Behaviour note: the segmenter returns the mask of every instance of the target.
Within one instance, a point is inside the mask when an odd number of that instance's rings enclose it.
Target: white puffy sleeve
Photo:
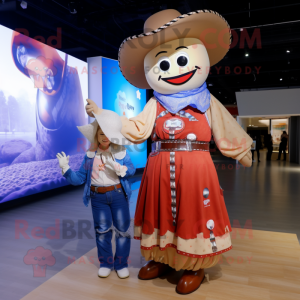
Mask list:
[[[250,137],[237,122],[223,105],[211,94],[211,103],[210,107],[207,111],[208,116],[210,121],[212,132],[216,143],[219,149],[224,156],[230,157],[239,161],[243,165],[249,167],[252,165],[252,159],[251,148],[252,140]]]

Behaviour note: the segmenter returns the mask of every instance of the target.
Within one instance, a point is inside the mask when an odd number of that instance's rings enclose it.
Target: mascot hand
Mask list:
[[[252,154],[250,150],[239,162],[245,167],[251,167],[252,165]]]
[[[97,114],[98,116],[101,112],[101,111],[98,107],[96,103],[92,100],[90,99],[86,99],[87,103],[88,102],[85,107],[87,113],[90,117],[94,117],[93,113]]]
[[[58,152],[56,156],[58,159],[60,168],[62,169],[63,173],[65,173],[69,168],[69,156],[65,156],[67,155],[63,152],[59,153]]]

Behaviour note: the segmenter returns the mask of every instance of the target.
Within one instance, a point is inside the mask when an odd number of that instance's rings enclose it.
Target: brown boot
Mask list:
[[[176,288],[176,292],[179,294],[189,294],[193,292],[199,288],[205,276],[204,271],[203,269],[198,269],[200,270],[194,271],[185,270],[181,278],[178,283]]]
[[[139,279],[143,280],[147,280],[156,278],[162,275],[168,271],[171,270],[171,266],[170,268],[169,265],[151,260],[152,261],[148,261],[140,270],[138,276]]]

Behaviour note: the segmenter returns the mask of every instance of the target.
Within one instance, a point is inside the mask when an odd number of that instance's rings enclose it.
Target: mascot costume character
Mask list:
[[[231,35],[229,26],[225,19],[217,13],[209,10],[200,10],[181,15],[177,10],[167,9],[150,16],[145,22],[143,33],[125,39],[120,46],[118,58],[121,71],[128,82],[140,89],[154,89],[154,96],[147,103],[141,113],[135,117],[129,119],[121,115],[122,133],[127,139],[136,144],[143,143],[150,135],[153,142],[152,147],[143,175],[138,196],[134,224],[134,238],[141,240],[141,253],[148,262],[140,269],[138,277],[142,280],[149,280],[160,276],[172,268],[178,270],[185,270],[176,287],[176,292],[180,294],[189,294],[199,288],[205,276],[204,269],[215,266],[224,252],[229,251],[232,247],[230,236],[231,227],[223,196],[223,191],[219,184],[217,173],[209,152],[209,143],[213,135],[216,143],[222,154],[237,160],[244,166],[250,167],[252,163],[251,150],[252,140],[225,108],[207,89],[206,82],[210,67],[219,62],[227,54],[231,41]],[[88,99],[86,110],[89,115],[100,114],[107,110],[99,109],[93,101]]]

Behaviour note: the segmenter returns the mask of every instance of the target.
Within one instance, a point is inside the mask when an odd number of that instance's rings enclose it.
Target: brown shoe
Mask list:
[[[199,271],[193,271],[185,270],[181,278],[178,283],[176,288],[176,292],[179,294],[189,294],[197,290],[200,286],[205,277],[204,270],[202,269],[197,270]]]
[[[152,261],[148,261],[140,270],[138,276],[139,279],[143,280],[147,280],[156,278],[171,270],[171,268],[169,265],[151,260]]]

